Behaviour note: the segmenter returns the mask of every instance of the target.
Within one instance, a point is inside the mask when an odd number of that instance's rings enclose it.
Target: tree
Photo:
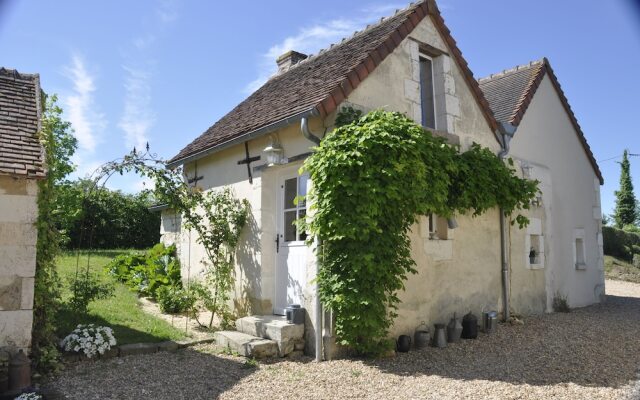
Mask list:
[[[620,189],[615,192],[616,200],[616,206],[614,212],[614,219],[616,227],[621,229],[627,225],[632,225],[636,223],[637,217],[636,209],[637,201],[633,191],[633,186],[630,171],[630,163],[628,157],[628,150],[624,150],[622,163],[621,161]]]

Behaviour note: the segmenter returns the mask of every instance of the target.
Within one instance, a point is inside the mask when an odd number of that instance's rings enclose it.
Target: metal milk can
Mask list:
[[[11,359],[9,365],[9,390],[21,390],[30,386],[31,384],[31,366],[30,361],[21,348]]]
[[[445,328],[445,324],[435,324],[435,329],[433,341],[433,346],[436,347],[443,348],[447,346],[447,342]]]
[[[463,329],[462,334],[462,338],[469,339],[477,339],[478,334],[477,318],[471,311],[463,317],[462,323]]]
[[[450,321],[447,327],[447,332],[448,342],[452,343],[460,340],[463,329],[462,325],[458,319],[455,312],[453,317]]]
[[[430,340],[430,333],[425,321],[421,321],[423,322],[416,328],[414,336],[414,344],[417,349],[428,347]]]

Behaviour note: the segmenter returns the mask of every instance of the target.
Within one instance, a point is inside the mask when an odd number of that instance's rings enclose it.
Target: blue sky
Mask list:
[[[81,145],[76,158],[80,175],[92,171],[97,166],[149,141],[153,150],[168,159],[222,116],[275,71],[275,57],[289,48],[312,54],[408,3],[376,0],[348,1],[326,0],[322,2],[298,0],[228,2],[184,0],[36,1],[0,0],[0,65],[31,73],[40,72],[42,87],[49,93],[58,93],[67,118],[73,123]],[[640,111],[640,8],[634,0],[580,1],[446,0],[438,2],[446,21],[477,78],[545,56],[549,58],[598,161],[621,155],[624,148],[640,154],[636,117]],[[613,160],[599,162],[606,182],[602,188],[603,210],[609,214],[614,204],[613,192],[618,186],[619,165]],[[111,184],[128,191],[142,187],[138,177],[123,177]],[[640,190],[640,157],[631,160],[635,186]]]

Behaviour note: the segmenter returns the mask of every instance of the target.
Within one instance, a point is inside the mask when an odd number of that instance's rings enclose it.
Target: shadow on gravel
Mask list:
[[[81,362],[73,366],[55,381],[45,385],[46,391],[54,394],[56,399],[84,399],[88,398],[111,399],[134,399],[138,398],[159,399],[215,399],[235,385],[242,379],[252,374],[257,369],[244,360],[220,354],[202,352],[188,348],[172,353],[161,352],[152,354],[132,356],[103,360]]]
[[[515,384],[546,385],[572,383],[583,386],[611,387],[617,388],[637,379],[637,370],[640,365],[640,298],[630,297],[608,296],[606,303],[574,310],[570,313],[557,313],[526,318],[524,327],[500,324],[496,333],[491,335],[482,334],[475,340],[465,340],[450,345],[444,349],[431,348],[409,352],[390,359],[367,361],[368,365],[387,373],[406,376],[435,375],[458,380],[478,380],[501,381]]]

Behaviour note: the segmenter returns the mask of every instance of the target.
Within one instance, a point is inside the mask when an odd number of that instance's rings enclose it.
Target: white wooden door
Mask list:
[[[303,218],[306,214],[306,204],[304,200],[296,201],[297,196],[305,196],[307,193],[308,175],[298,175],[296,170],[290,173],[281,175],[278,184],[278,205],[276,251],[276,274],[275,278],[276,284],[275,293],[274,314],[284,315],[286,307],[291,304],[302,304],[303,296],[303,289],[306,284],[305,277],[306,273],[305,268],[308,248],[305,243],[306,233],[297,228],[293,221],[299,218]]]

